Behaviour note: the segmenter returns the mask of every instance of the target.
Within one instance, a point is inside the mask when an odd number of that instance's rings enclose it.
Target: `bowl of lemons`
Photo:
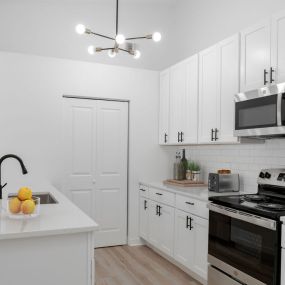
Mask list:
[[[18,192],[17,195],[12,195],[8,198],[7,203],[7,212],[9,217],[11,218],[18,219],[33,218],[39,216],[40,212],[40,198],[38,197],[33,196],[32,190],[28,187],[21,187]]]

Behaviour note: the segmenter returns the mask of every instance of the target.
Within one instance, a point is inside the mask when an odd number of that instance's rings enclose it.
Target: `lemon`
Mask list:
[[[21,201],[16,197],[10,200],[9,201],[9,209],[11,213],[15,214],[20,212],[21,210]]]
[[[34,201],[32,200],[24,200],[26,201],[22,202],[21,209],[22,213],[25,214],[32,214],[34,211],[36,206]]]
[[[18,198],[22,201],[24,201],[32,198],[32,190],[30,188],[26,187],[21,187],[18,192]]]

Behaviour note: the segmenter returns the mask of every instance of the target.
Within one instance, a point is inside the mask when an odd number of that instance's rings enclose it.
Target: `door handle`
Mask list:
[[[159,215],[159,212],[158,207],[160,206],[156,205],[156,215]]]
[[[264,84],[265,86],[268,82],[267,79],[267,75],[268,73],[266,69],[264,69]]]
[[[211,129],[211,141],[215,140],[214,139],[214,129]]]
[[[184,140],[184,132],[181,132],[181,140],[179,141],[183,142]]]
[[[180,142],[180,132],[178,132],[178,142]]]
[[[184,202],[189,205],[194,206],[194,203],[192,202]]]
[[[214,131],[215,132],[215,136],[214,140],[217,141],[218,139],[217,135],[218,131],[218,129],[216,127]]]
[[[193,220],[190,216],[189,221],[190,221],[189,225],[189,229],[192,230],[193,229],[192,222]]]
[[[165,132],[164,137],[164,143],[167,143],[167,136],[168,136]]]
[[[148,209],[147,208],[147,200],[144,200],[144,210]]]
[[[273,74],[275,71],[271,66],[270,71],[270,83],[272,83],[276,80],[273,79]]]
[[[190,226],[190,222],[189,224],[190,218],[188,215],[186,218],[186,228],[187,230]]]
[[[158,215],[161,216],[162,215],[161,211],[162,207],[160,206],[158,206],[159,212],[158,210]]]

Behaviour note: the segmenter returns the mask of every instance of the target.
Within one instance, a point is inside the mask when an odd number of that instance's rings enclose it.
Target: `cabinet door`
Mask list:
[[[269,75],[268,73],[264,79],[264,70],[269,73],[270,65],[270,22],[271,21],[267,20],[260,23],[241,32],[241,77],[240,88],[242,92],[262,87],[267,84],[267,80],[269,83]]]
[[[179,262],[188,268],[192,268],[191,267],[194,261],[194,254],[193,256],[194,248],[194,235],[192,230],[190,230],[189,226],[189,222],[190,214],[187,213],[183,211],[175,209],[175,227],[174,250],[174,258]]]
[[[183,143],[193,144],[197,143],[198,129],[198,55],[194,55],[185,62],[186,66],[186,92],[185,101],[183,104],[183,109],[181,110],[182,114],[182,129],[183,133],[182,137],[183,139]]]
[[[169,69],[167,69],[160,74],[160,101],[159,122],[159,144],[167,144],[167,143],[169,139],[169,111],[170,81],[170,74]]]
[[[140,197],[140,207],[139,205],[140,211],[140,216],[139,225],[140,237],[141,237],[146,240],[148,240],[149,219],[149,200],[143,197]]]
[[[218,57],[217,47],[216,45],[203,51],[199,55],[199,62],[200,66],[199,73],[199,118],[198,141],[200,143],[208,143],[212,141],[211,130],[217,127],[217,117],[218,91],[218,80],[219,76],[218,61]]]
[[[160,229],[161,229],[160,217],[157,214],[157,208],[156,210],[157,203],[151,200],[149,200],[149,236],[148,241],[153,245],[157,247],[159,247],[160,243],[160,239],[161,233]]]
[[[193,228],[192,229],[194,236],[194,249],[193,253],[194,253],[193,267],[193,271],[194,271],[205,279],[207,279],[207,269],[208,265],[207,261],[208,251],[208,227],[209,221],[205,219],[193,215],[190,217],[194,220],[192,220],[192,224]]]
[[[183,110],[185,102],[186,94],[186,66],[185,62],[180,62],[182,63],[177,64],[171,68],[170,75],[170,143],[176,143],[174,144],[181,143],[178,140],[178,133],[183,132],[182,128],[183,120]]]
[[[223,41],[218,44],[219,56],[220,75],[219,84],[219,91],[218,118],[219,121],[217,125],[218,132],[217,133],[217,137],[219,142],[237,142],[238,138],[233,136],[234,126],[234,116],[235,112],[234,95],[239,92],[239,35],[236,35]]]
[[[285,81],[285,36],[284,38],[285,32],[285,11],[282,12],[273,16],[272,21],[272,42],[271,46],[272,62],[272,66],[273,70],[271,83],[281,83]]]
[[[164,205],[160,204],[159,229],[160,229],[159,236],[159,249],[163,252],[170,256],[173,256],[174,240],[174,208]]]

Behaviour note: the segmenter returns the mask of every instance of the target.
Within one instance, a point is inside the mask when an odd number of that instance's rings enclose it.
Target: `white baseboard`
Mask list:
[[[129,239],[128,240],[128,245],[131,246],[138,246],[143,245],[145,244],[142,239],[138,237],[139,238]]]

